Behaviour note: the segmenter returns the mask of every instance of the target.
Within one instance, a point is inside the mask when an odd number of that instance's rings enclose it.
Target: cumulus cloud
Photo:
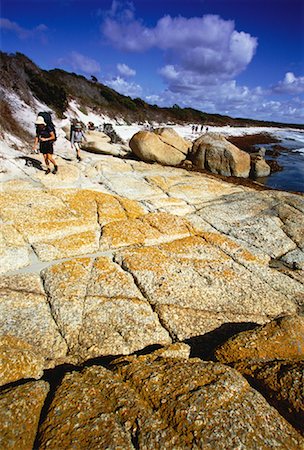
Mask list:
[[[14,33],[21,39],[26,39],[32,37],[33,37],[39,33],[40,33],[44,32],[48,30],[47,26],[43,24],[39,24],[39,25],[31,29],[27,29],[23,27],[22,27],[17,23],[5,18],[0,18],[0,26],[2,30],[5,30],[10,31]]]
[[[133,4],[115,0],[112,4],[111,10],[104,14],[101,29],[103,34],[114,47],[127,52],[143,52],[152,49],[157,49],[162,52],[163,60],[158,72],[167,87],[163,92],[148,92],[144,97],[146,101],[163,106],[170,106],[176,103],[183,107],[193,107],[207,112],[225,114],[235,117],[249,117],[277,121],[292,121],[300,123],[304,118],[303,101],[296,103],[294,98],[284,102],[270,98],[273,92],[295,94],[302,92],[303,79],[291,73],[287,74],[282,82],[268,90],[261,87],[251,88],[239,85],[236,81],[237,76],[248,67],[257,49],[258,39],[243,30],[236,30],[234,21],[222,19],[219,15],[205,15],[201,17],[163,16],[152,26],[147,26],[144,21],[136,16]],[[111,84],[117,90],[122,81],[118,77],[117,84]]]
[[[257,45],[257,38],[253,37],[248,33],[236,31],[233,21],[223,19],[217,15],[207,15],[192,18],[164,16],[160,18],[154,27],[146,27],[142,20],[136,18],[134,9],[129,4],[128,8],[122,9],[123,4],[115,1],[110,12],[105,18],[102,24],[102,31],[105,36],[115,47],[125,51],[134,52],[140,52],[155,48],[162,50],[165,58],[172,63],[163,67],[160,73],[169,86],[177,73],[181,76],[186,75],[187,78],[195,79],[198,84],[216,83],[223,79],[230,79],[244,70],[253,58]]]
[[[271,92],[260,87],[250,88],[238,85],[235,80],[230,80],[219,85],[209,86],[207,90],[205,87],[189,89],[190,90],[182,92],[173,92],[168,89],[160,93],[149,94],[144,99],[150,103],[155,103],[161,106],[171,106],[175,103],[182,107],[192,107],[210,113],[216,113],[225,114],[234,117],[254,118],[272,121],[276,121],[302,123],[304,119],[304,101],[299,98],[294,98],[284,102],[270,99]]]
[[[80,71],[87,74],[95,74],[100,72],[101,70],[100,64],[95,60],[80,53],[73,50],[67,57],[59,59],[58,63],[61,65],[67,65],[71,67],[74,72]]]
[[[121,76],[127,77],[131,77],[136,75],[136,71],[135,70],[130,68],[128,65],[119,63],[118,65],[117,63],[117,69]]]
[[[133,98],[141,96],[143,91],[141,86],[135,83],[126,81],[126,80],[119,76],[118,76],[111,79],[105,81],[104,83],[121,94],[132,97]]]
[[[291,95],[297,94],[304,93],[304,77],[297,77],[291,72],[287,72],[283,80],[273,87],[273,91],[274,93],[283,94],[293,94]]]

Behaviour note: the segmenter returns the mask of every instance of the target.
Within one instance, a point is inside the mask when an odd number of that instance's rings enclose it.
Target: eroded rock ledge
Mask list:
[[[301,266],[304,203],[302,197],[280,192],[256,192],[195,176],[149,173],[144,172],[146,186],[158,193],[141,201],[134,185],[132,200],[119,195],[80,189],[38,189],[29,183],[6,183],[0,196],[3,264],[0,280],[1,303],[0,308],[1,395],[0,400],[4,431],[0,438],[1,445],[6,448],[7,439],[17,447],[61,448],[89,448],[209,448],[233,448],[241,445],[247,448],[301,448],[303,442],[294,427],[302,431],[294,415],[302,413],[303,400],[294,401],[302,395],[297,388],[303,372],[303,318],[296,316],[303,306],[304,290]],[[262,361],[260,349],[255,356],[230,360],[223,348],[208,356],[209,362],[187,357],[183,341],[190,343],[217,333],[226,326],[235,331],[268,323],[280,315],[294,316],[300,342],[294,355],[284,351],[294,339],[287,331],[283,336],[282,355],[269,354]],[[43,379],[43,370],[70,364],[55,393]],[[127,355],[109,367],[84,367],[90,360],[107,357]],[[127,356],[151,346],[167,346],[173,343],[173,347],[148,356]],[[258,348],[264,341],[251,335],[248,348]],[[273,266],[273,260],[287,261],[282,270]],[[252,389],[244,377],[258,381]],[[237,345],[247,349],[246,336]],[[277,336],[268,338],[276,349]],[[23,415],[19,428],[14,418]],[[262,384],[264,398],[256,391]],[[285,415],[292,425],[282,417],[286,408],[290,413]],[[279,387],[287,385],[291,395]],[[287,370],[290,376],[281,376],[282,370]],[[216,362],[216,358],[232,367]],[[134,183],[126,178],[126,185]],[[30,395],[33,403],[26,403]]]

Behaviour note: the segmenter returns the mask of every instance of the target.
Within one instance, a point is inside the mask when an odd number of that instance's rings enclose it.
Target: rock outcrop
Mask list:
[[[223,365],[194,359],[187,361],[171,358],[144,357],[128,358],[125,364],[121,361],[113,367],[114,373],[102,367],[93,366],[80,372],[74,372],[65,376],[57,389],[39,433],[39,449],[71,448],[122,448],[126,449],[201,448],[208,448],[212,441],[212,448],[226,449],[231,448],[280,448],[299,449],[303,443],[302,438],[274,409],[270,407],[261,395],[251,388],[244,378],[235,371]]]
[[[304,202],[302,197],[282,192],[260,191],[225,182],[212,176],[160,165],[84,152],[85,156],[78,164],[62,152],[58,174],[44,175],[41,155],[31,157],[32,167],[18,160],[20,179],[9,178],[1,185],[0,202],[2,274],[0,278],[0,361],[2,365],[0,418],[4,426],[0,431],[0,447],[27,448],[151,448],[303,448],[303,441],[296,430],[302,431],[299,421],[303,410],[301,387],[303,370],[303,320],[295,315],[304,310],[303,251]],[[166,129],[152,134],[163,146],[185,158],[189,147]],[[194,355],[210,360],[218,343],[216,354],[224,363],[193,359]],[[238,336],[235,332],[252,330]]]
[[[304,317],[296,316],[285,316],[274,320],[258,328],[238,334],[230,339],[216,350],[215,354],[218,360],[224,363],[234,363],[239,361],[248,360],[258,361],[263,360],[300,358],[304,359]]]
[[[210,170],[211,172],[227,176],[233,176],[247,178],[250,172],[250,156],[229,142],[221,135],[213,133],[206,133],[198,138],[193,144],[192,151],[192,156],[194,163],[198,168]]]
[[[264,396],[272,406],[274,406],[280,413],[284,417],[298,430],[304,435],[304,394],[303,390],[304,382],[304,360],[303,357],[300,359],[284,359],[264,361],[244,361],[234,364],[234,368],[244,375]]]
[[[284,316],[276,319],[258,328],[235,335],[217,348],[215,352],[216,358],[223,363],[232,365],[237,370],[249,379],[252,384],[263,393],[270,403],[300,431],[304,434],[304,394],[303,390],[304,382],[304,318],[299,316]]]
[[[141,131],[135,134],[130,141],[129,145],[135,155],[139,157],[141,160],[149,162],[157,162],[164,165],[176,166],[186,159],[187,153],[190,146],[189,143],[180,137],[172,130],[160,129],[157,133],[146,131]]]
[[[81,148],[86,151],[95,153],[100,154],[105,154],[122,157],[130,153],[130,149],[126,145],[118,144],[111,144],[110,142],[111,140],[109,136],[102,132],[94,131],[87,131],[85,134],[86,139],[81,144]]]

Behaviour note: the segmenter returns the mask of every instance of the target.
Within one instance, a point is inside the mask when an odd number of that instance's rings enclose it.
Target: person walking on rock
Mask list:
[[[51,172],[50,167],[50,161],[54,167],[52,173],[56,173],[58,171],[58,167],[53,157],[53,143],[55,140],[55,133],[47,125],[43,117],[38,116],[35,123],[37,126],[36,130],[36,135],[34,143],[33,150],[36,151],[39,142],[39,150],[43,155],[45,163],[47,167],[45,174],[49,174]]]
[[[71,134],[71,147],[75,149],[78,161],[81,161],[80,150],[80,145],[82,141],[82,140],[86,140],[85,136],[81,128],[81,124],[80,123],[76,123],[73,128]]]

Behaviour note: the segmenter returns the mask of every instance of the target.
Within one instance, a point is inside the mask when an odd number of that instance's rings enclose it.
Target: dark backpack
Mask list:
[[[55,137],[54,141],[56,141],[57,138],[56,131],[54,124],[52,120],[51,113],[47,112],[40,112],[39,111],[38,116],[41,116],[44,120],[46,124],[50,131],[54,132]],[[36,129],[36,133],[38,129],[38,127],[37,126]]]

